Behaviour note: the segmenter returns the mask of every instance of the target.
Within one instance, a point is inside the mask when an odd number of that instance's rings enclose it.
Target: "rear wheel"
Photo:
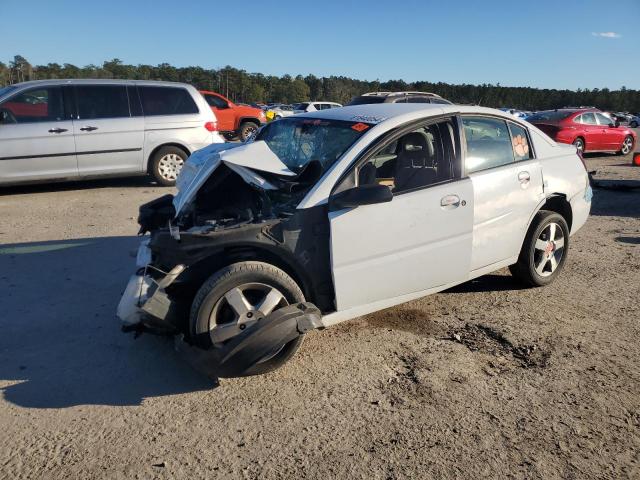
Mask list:
[[[254,261],[247,261],[233,264],[223,268],[210,277],[200,288],[192,304],[190,316],[190,331],[193,341],[199,346],[206,349],[219,347],[241,333],[244,329],[257,322],[279,308],[306,300],[302,292],[294,280],[282,270],[270,264]],[[243,374],[254,375],[266,373],[280,367],[293,356],[303,341],[301,336],[284,345],[275,345],[273,351]]]
[[[253,136],[258,131],[259,125],[254,122],[247,121],[242,123],[239,130],[239,134],[241,141],[245,142]]]
[[[569,228],[564,218],[560,214],[550,211],[542,210],[536,214],[527,234],[517,263],[509,267],[513,276],[530,286],[544,286],[553,282],[564,266],[569,246]]]
[[[616,153],[619,155],[628,155],[633,149],[634,145],[634,141],[632,136],[628,135],[629,136],[626,136],[622,144],[621,149]]]
[[[158,183],[165,186],[174,186],[177,178],[188,156],[186,152],[177,147],[167,146],[159,149],[154,155],[151,162],[149,172]]]
[[[579,137],[578,138],[574,140],[573,144],[576,148],[579,154],[580,153],[584,153],[585,147],[585,143],[583,138]]]

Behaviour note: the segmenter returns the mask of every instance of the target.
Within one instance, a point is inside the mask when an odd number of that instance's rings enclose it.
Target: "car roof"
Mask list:
[[[179,82],[158,81],[148,80],[136,80],[114,79],[49,79],[47,80],[35,80],[13,84],[12,86],[20,88],[36,86],[51,85],[73,85],[96,84],[112,84],[116,85],[120,84],[135,85],[158,86],[189,86],[188,84]]]
[[[416,117],[436,116],[441,114],[470,113],[497,115],[513,121],[515,117],[496,109],[483,107],[459,105],[412,103],[382,103],[378,104],[367,104],[347,106],[340,108],[297,114],[294,118],[312,118],[351,121],[358,121],[368,123],[383,123],[396,117],[403,116]]]

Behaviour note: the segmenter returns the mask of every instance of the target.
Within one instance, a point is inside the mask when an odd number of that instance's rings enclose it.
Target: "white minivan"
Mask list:
[[[182,166],[191,153],[210,144],[225,142],[217,130],[216,116],[198,91],[191,85],[169,82],[120,80],[42,80],[22,83],[0,88],[0,185],[71,180],[109,176],[124,176],[149,174],[161,185],[173,185]]]

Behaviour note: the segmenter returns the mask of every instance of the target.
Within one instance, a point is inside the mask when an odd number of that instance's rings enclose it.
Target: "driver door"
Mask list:
[[[0,125],[0,183],[9,183],[47,179],[74,178],[78,176],[78,171],[71,113],[65,104],[66,87],[37,87],[17,94],[0,104],[0,112],[3,116]]]
[[[375,183],[386,185],[393,190],[393,199],[389,202],[331,211],[329,215],[331,234],[331,262],[338,312],[360,307],[362,313],[406,301],[414,294],[452,283],[466,281],[470,269],[473,221],[473,187],[470,179],[461,177],[461,160],[458,135],[453,118],[399,133],[369,155],[352,173],[355,185]]]

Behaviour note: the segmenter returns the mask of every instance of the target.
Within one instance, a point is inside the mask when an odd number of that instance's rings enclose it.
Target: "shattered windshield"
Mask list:
[[[264,141],[269,147],[290,170],[298,172],[309,163],[317,160],[322,166],[322,171],[326,171],[361,135],[372,126],[366,123],[310,118],[286,118],[275,121],[260,131],[256,139]]]

